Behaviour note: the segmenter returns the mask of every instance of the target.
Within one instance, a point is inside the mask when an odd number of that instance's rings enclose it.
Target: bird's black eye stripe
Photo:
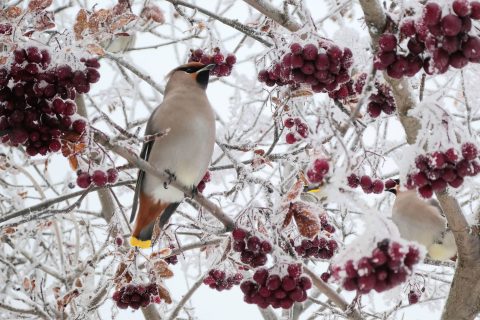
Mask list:
[[[188,72],[186,73],[193,73],[201,69],[201,67],[193,67],[190,66],[186,67],[182,67],[177,70]]]

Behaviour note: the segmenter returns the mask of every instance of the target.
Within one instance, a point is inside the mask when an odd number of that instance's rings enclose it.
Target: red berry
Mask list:
[[[462,27],[462,23],[461,19],[457,16],[453,14],[449,14],[445,16],[444,16],[441,21],[441,26],[442,30],[446,36],[456,36],[460,31]]]
[[[442,11],[440,5],[434,2],[430,2],[425,5],[425,6],[423,14],[423,20],[426,25],[429,26],[437,24],[440,20]]]
[[[453,11],[458,15],[458,16],[463,17],[468,15],[470,11],[470,7],[468,1],[464,0],[454,0],[452,4]]]
[[[432,197],[433,195],[433,191],[431,186],[430,185],[426,185],[424,186],[419,188],[418,191],[419,193],[422,197],[427,199]]]
[[[473,160],[478,157],[477,156],[478,152],[476,146],[472,143],[463,143],[461,151],[462,151],[462,155],[465,159],[469,160]]]
[[[76,133],[81,134],[85,132],[86,127],[86,123],[84,120],[80,119],[76,120],[72,123],[72,128]]]
[[[374,181],[372,187],[373,193],[378,194],[382,193],[384,189],[384,182],[378,179]]]
[[[81,188],[85,188],[84,189],[89,187],[91,183],[91,178],[89,174],[85,172],[83,172],[79,174],[76,181],[78,186]]]
[[[379,46],[382,51],[386,52],[390,52],[395,50],[396,49],[397,41],[396,36],[392,34],[388,33],[381,35],[378,41]]]
[[[418,303],[419,299],[419,295],[415,292],[414,291],[410,291],[408,294],[408,298],[409,304],[414,304]]]
[[[97,186],[105,186],[108,180],[107,174],[104,171],[100,170],[95,170],[92,175],[92,182]]]
[[[315,61],[316,57],[317,59],[318,52],[318,48],[313,44],[308,44],[304,46],[302,55],[305,60]]]
[[[61,144],[59,140],[52,140],[49,144],[49,150],[52,152],[56,152],[60,150],[61,146]]]
[[[247,231],[243,229],[239,228],[232,230],[232,236],[234,240],[239,241],[245,239],[246,235],[247,235]]]
[[[348,185],[352,188],[357,188],[359,186],[360,182],[360,181],[359,177],[355,174],[352,173],[351,175],[347,177]]]
[[[297,142],[297,140],[294,135],[293,133],[288,133],[286,136],[286,140],[287,144],[293,144]]]
[[[235,64],[236,62],[236,56],[232,54],[228,54],[225,61],[226,61],[227,64],[231,66]]]
[[[325,175],[329,170],[329,164],[327,160],[323,159],[316,159],[314,162],[314,169],[319,173]]]
[[[371,179],[368,175],[363,175],[360,179],[360,185],[364,190],[366,189],[370,189],[372,187],[372,183],[373,183]]]
[[[400,32],[405,36],[410,37],[414,35],[415,35],[416,31],[415,27],[415,23],[413,19],[405,19],[402,23],[400,28]]]
[[[290,45],[290,49],[291,51],[294,55],[298,55],[302,53],[303,47],[298,43],[293,43]]]
[[[117,181],[118,177],[118,171],[116,169],[112,168],[111,168],[107,170],[107,179],[108,183],[115,183]]]

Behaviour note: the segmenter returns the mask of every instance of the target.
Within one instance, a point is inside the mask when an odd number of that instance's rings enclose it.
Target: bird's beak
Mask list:
[[[392,193],[392,194],[396,194],[397,193],[397,189],[396,188],[392,188],[390,189],[389,189],[384,190]]]
[[[201,69],[196,72],[199,73],[206,71],[210,71],[217,65],[213,64],[209,64],[207,65]]]

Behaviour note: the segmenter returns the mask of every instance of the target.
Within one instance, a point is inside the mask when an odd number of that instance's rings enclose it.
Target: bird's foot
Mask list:
[[[197,187],[196,186],[192,187],[191,193],[185,196],[191,197],[192,199],[195,198],[195,197],[199,192]]]
[[[167,189],[170,184],[174,181],[176,180],[176,175],[169,170],[168,169],[164,171],[168,176],[168,180],[164,182],[164,188]]]

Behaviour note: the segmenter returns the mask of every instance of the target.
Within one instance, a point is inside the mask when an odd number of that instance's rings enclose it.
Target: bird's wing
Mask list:
[[[445,216],[443,212],[443,209],[442,209],[440,204],[438,200],[434,199],[431,199],[427,202],[429,202],[429,204],[437,208],[443,217],[444,216]]]
[[[130,220],[130,224],[134,221],[138,205],[138,200],[142,185],[145,174],[144,170],[139,169],[137,180],[136,184],[134,197],[132,206],[132,210]],[[155,140],[152,140],[144,143],[140,154],[140,158],[146,161],[148,161],[149,155]]]

